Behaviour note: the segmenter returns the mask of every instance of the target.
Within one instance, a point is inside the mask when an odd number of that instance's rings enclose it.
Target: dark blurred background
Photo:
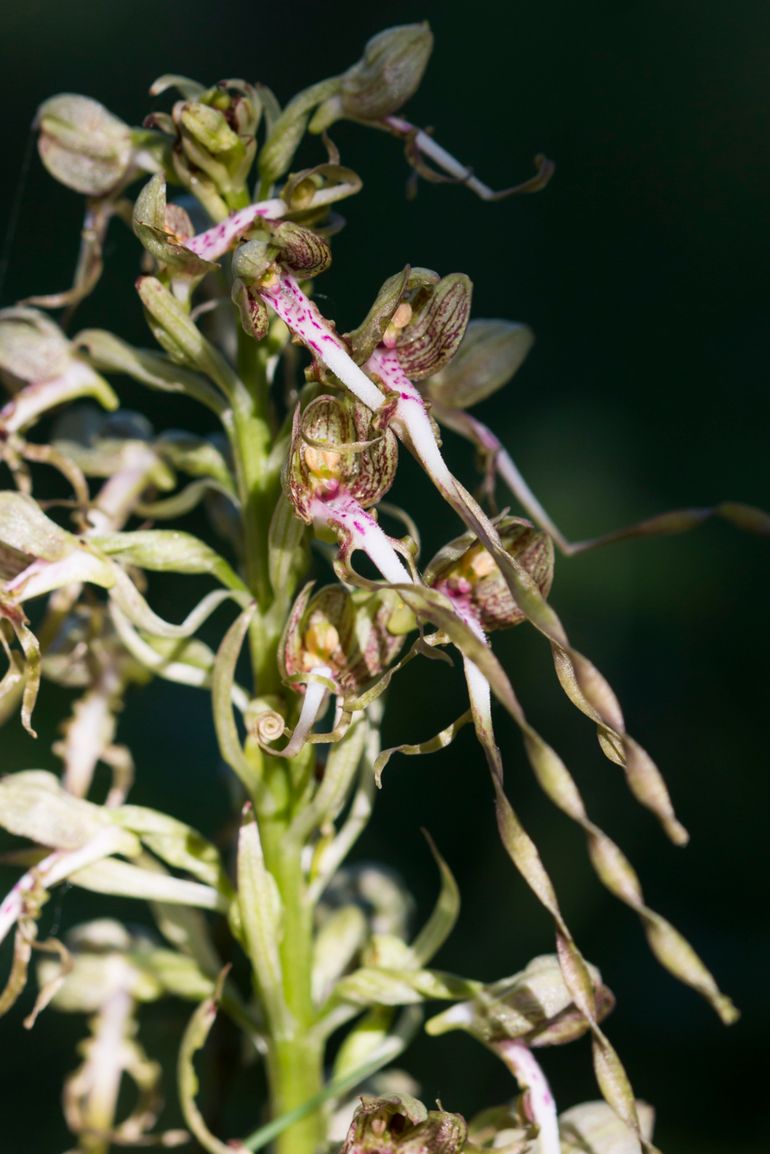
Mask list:
[[[344,209],[350,228],[335,241],[335,265],[317,289],[344,330],[359,322],[382,279],[406,263],[467,272],[475,283],[475,315],[527,320],[538,334],[535,350],[512,386],[477,411],[500,432],[538,496],[570,537],[590,536],[664,509],[733,499],[768,506],[768,201],[770,197],[770,8],[761,0],[730,4],[689,0],[575,4],[560,0],[528,5],[390,3],[388,9],[304,0],[278,4],[158,0],[106,5],[96,0],[25,0],[0,14],[0,82],[3,123],[2,221],[10,220],[10,264],[1,302],[67,285],[75,259],[81,204],[44,174],[30,143],[29,125],[42,99],[64,90],[87,93],[133,124],[153,106],[145,91],[160,72],[180,72],[208,82],[235,75],[266,82],[284,100],[309,82],[345,69],[380,27],[429,17],[436,36],[435,56],[409,114],[495,187],[526,178],[538,150],[555,159],[558,173],[545,193],[488,205],[462,188],[421,185],[416,201],[405,200],[407,169],[397,143],[349,124],[333,129],[344,159],[365,177],[364,192]],[[511,795],[540,845],[577,938],[619,997],[609,1028],[639,1095],[658,1107],[657,1143],[671,1154],[760,1154],[770,1149],[766,1078],[770,936],[767,918],[767,544],[711,522],[686,537],[624,544],[558,564],[553,600],[577,644],[607,674],[623,701],[630,730],[660,762],[692,842],[677,851],[628,797],[619,772],[600,757],[589,723],[564,703],[542,640],[526,627],[500,637],[498,649],[533,720],[566,756],[596,817],[630,853],[650,901],[684,931],[743,1010],[741,1022],[726,1031],[694,993],[679,986],[652,960],[635,917],[604,894],[586,864],[583,840],[536,790],[513,727],[498,717]],[[489,786],[479,752],[470,737],[434,758],[391,762],[373,826],[356,853],[400,869],[427,912],[438,882],[419,828],[429,828],[458,876],[465,900],[461,923],[439,959],[443,967],[490,980],[512,972],[552,946],[552,928],[497,846]],[[164,684],[127,701],[119,736],[134,747],[139,768],[134,800],[165,807],[216,837],[226,820],[228,799],[203,696]],[[62,1150],[67,1143],[56,1099],[83,1023],[48,1011],[29,1035],[16,1014],[2,1023],[2,1149],[9,1154]],[[510,1079],[471,1039],[451,1037],[417,1042],[411,1064],[425,1098],[467,1113],[510,1096]],[[459,673],[412,664],[391,693],[385,740],[419,740],[462,711]],[[117,225],[102,287],[77,318],[149,344],[131,287],[137,248]],[[56,765],[46,748],[66,700],[44,688],[37,745],[10,725],[2,737],[2,770]],[[395,494],[424,525],[424,556],[457,531],[457,523],[406,461]],[[559,1100],[565,1105],[596,1095],[586,1042],[544,1057]],[[52,931],[118,906],[123,916],[141,921],[139,906],[65,892],[50,901],[46,926]],[[147,1048],[173,1071],[173,1044],[190,1010],[170,1002],[147,1016]],[[243,1078],[225,1108],[228,1134],[254,1128],[262,1104]],[[148,405],[159,429],[196,419],[187,408],[126,388],[126,403]],[[471,456],[447,434],[448,458],[470,483]]]

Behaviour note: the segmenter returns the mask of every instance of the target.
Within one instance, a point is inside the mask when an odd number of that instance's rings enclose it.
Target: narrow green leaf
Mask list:
[[[134,864],[114,859],[106,859],[77,870],[70,875],[71,882],[88,891],[151,901],[168,903],[226,912],[228,903],[216,890],[207,885],[158,873]]]
[[[41,770],[28,770],[8,775],[0,780],[0,825],[12,834],[55,849],[72,850],[80,848],[101,830],[113,824],[110,812],[103,807],[74,796],[63,789],[59,778],[49,772]],[[137,839],[127,831],[122,842],[127,853],[136,852]]]
[[[248,630],[257,608],[255,602],[241,613],[228,630],[218,650],[212,673],[212,706],[216,733],[221,756],[236,774],[249,792],[253,791],[257,786],[254,767],[245,755],[234,717],[232,701],[236,667]]]
[[[113,810],[114,820],[141,838],[142,842],[155,854],[173,868],[184,870],[205,884],[214,888],[228,900],[232,895],[232,889],[218,851],[214,845],[190,826],[168,815],[149,808],[131,805],[123,805]]]
[[[235,1151],[248,1149],[243,1144],[235,1141],[222,1142],[211,1133],[196,1102],[199,1082],[194,1063],[195,1056],[204,1046],[215,1020],[227,970],[221,973],[213,996],[200,1004],[192,1016],[184,1032],[178,1058],[177,1073],[180,1103],[186,1124],[201,1146],[211,1154],[231,1154]]]
[[[177,530],[134,530],[136,531],[96,535],[90,538],[94,546],[107,555],[151,571],[167,571],[185,574],[210,574],[228,588],[246,592],[246,586],[229,565],[215,550],[191,534]]]
[[[289,1012],[284,1002],[279,944],[282,933],[281,900],[275,880],[266,868],[257,824],[251,806],[247,805],[243,815],[238,844],[238,894],[237,901],[240,927],[271,1030],[274,1036],[286,1035],[290,1031]]]
[[[440,873],[441,887],[438,899],[430,917],[411,945],[411,951],[420,966],[425,965],[438,951],[452,932],[459,916],[460,908],[460,893],[454,877],[446,862],[439,852],[429,834],[425,833],[429,847]]]
[[[268,551],[269,579],[275,596],[281,604],[289,604],[302,577],[306,573],[308,552],[307,539],[307,528],[295,514],[291,505],[282,492],[277,500],[269,528]]]
[[[101,330],[84,330],[76,336],[74,343],[87,355],[91,363],[103,371],[123,374],[151,388],[166,392],[185,394],[221,417],[227,408],[224,398],[203,376],[184,368],[156,352],[135,349],[108,332]]]

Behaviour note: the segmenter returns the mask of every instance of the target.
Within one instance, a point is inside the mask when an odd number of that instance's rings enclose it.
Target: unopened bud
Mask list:
[[[362,58],[342,76],[339,97],[342,115],[361,120],[377,120],[397,112],[413,95],[421,83],[433,46],[433,37],[428,23],[395,26],[372,37],[366,44]]]
[[[216,85],[209,95],[209,102],[215,107],[224,112],[229,124],[239,136],[255,136],[262,114],[262,102],[256,87],[243,79],[229,79]]]
[[[352,498],[364,508],[374,505],[385,495],[394,480],[397,462],[397,442],[391,430],[378,431],[373,425],[372,412],[359,402],[348,398],[323,395],[310,403],[302,414],[296,417],[290,454],[284,476],[284,487],[299,517],[309,522],[313,520],[313,500],[325,501],[344,496]]]
[[[175,110],[175,118],[183,134],[183,142],[193,142],[208,155],[225,158],[239,148],[239,136],[232,130],[223,112],[200,102],[185,103],[179,104]]]
[[[180,90],[184,98],[175,104],[170,117],[164,113],[153,113],[146,123],[177,139],[172,152],[173,166],[179,179],[217,219],[224,218],[230,210],[241,207],[248,202],[246,183],[256,152],[256,133],[262,110],[261,100],[255,88],[243,80],[228,80],[207,90],[183,77],[161,77],[151,90],[155,95],[172,86]]]
[[[449,364],[426,381],[426,391],[433,400],[450,407],[465,409],[487,398],[507,383],[520,368],[534,342],[534,335],[528,326],[502,320],[475,320],[470,322],[457,352]]]
[[[16,307],[0,311],[0,375],[10,388],[14,389],[25,383],[37,383],[51,380],[61,375],[67,368],[72,356],[70,343],[60,328],[44,314],[30,308]]]
[[[444,592],[452,599],[460,598],[466,601],[486,632],[513,626],[525,621],[525,616],[516,604],[505,579],[487,549],[469,532],[450,542],[432,559],[425,572],[426,583]],[[505,551],[532,577],[544,598],[550,592],[554,569],[554,548],[550,536],[523,519],[509,516],[498,521],[497,528]]]
[[[591,1101],[572,1107],[559,1116],[559,1128],[562,1154],[584,1154],[587,1150],[592,1154],[636,1154],[640,1147],[638,1139],[611,1107],[605,1101]],[[654,1122],[654,1111],[648,1103],[636,1101],[635,1105],[642,1135],[649,1141],[652,1137]]]
[[[42,161],[52,176],[71,189],[92,197],[104,196],[118,185],[130,169],[133,150],[131,128],[96,101],[76,94],[61,94],[44,102],[37,111],[36,124],[40,132],[38,147]]]
[[[457,1154],[463,1148],[467,1133],[467,1126],[462,1116],[441,1110],[429,1111],[417,1100],[406,1094],[395,1094],[391,1096],[379,1098],[363,1097],[350,1126],[341,1154],[445,1154]]]
[[[311,597],[311,586],[307,586],[297,599],[282,639],[279,655],[282,677],[288,684],[320,666],[327,666],[343,697],[352,697],[362,692],[388,668],[403,646],[404,633],[391,631],[390,622],[402,604],[396,594],[387,590],[373,594],[351,593],[340,584],[323,587]]]
[[[184,242],[193,235],[193,229],[188,213],[180,206],[166,203],[166,185],[161,175],[155,175],[141,191],[135,202],[132,221],[134,233],[161,268],[171,270],[174,277],[199,278],[216,266],[189,251]]]
[[[232,258],[232,270],[233,276],[241,280],[248,286],[260,280],[274,265],[275,251],[271,246],[266,236],[260,236],[249,240],[239,246],[235,251]]]
[[[576,1006],[563,978],[558,960],[553,954],[534,958],[522,972],[484,988],[471,1000],[457,1004],[430,1020],[426,1026],[427,1032],[435,1036],[454,1029],[464,1029],[488,1044],[510,1040],[519,1040],[533,1047],[565,1044],[583,1035],[589,1028],[589,1023]],[[589,964],[588,970],[594,990],[597,1020],[602,1020],[614,1008],[614,996],[603,983],[599,971]]]
[[[315,210],[325,215],[329,205],[357,193],[362,188],[362,180],[354,170],[335,163],[326,163],[289,175],[279,194],[292,212],[306,212]]]

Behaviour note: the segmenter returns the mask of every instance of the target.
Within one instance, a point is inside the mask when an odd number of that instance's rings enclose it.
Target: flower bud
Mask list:
[[[71,344],[59,327],[43,313],[30,308],[18,307],[0,311],[0,377],[14,391],[23,383],[37,383],[55,379],[66,371],[71,359]]]
[[[425,382],[426,392],[431,399],[448,407],[465,409],[487,398],[508,382],[518,370],[528,354],[534,342],[534,335],[528,326],[502,320],[474,320],[469,323],[462,341],[452,361]]]
[[[45,166],[54,178],[75,191],[94,197],[104,196],[115,188],[124,178],[130,169],[133,151],[131,129],[97,101],[76,94],[61,94],[44,102],[37,111],[36,124],[40,133],[38,143],[39,154]]]
[[[233,254],[232,261],[232,275],[248,285],[260,280],[270,270],[274,262],[275,251],[271,246],[265,234],[257,238],[253,238],[240,245]]]
[[[497,1151],[501,1154],[530,1154],[533,1148],[533,1126],[523,1115],[521,1108],[513,1103],[484,1109],[468,1121],[468,1147],[476,1151],[484,1150]]]
[[[372,37],[366,44],[362,58],[342,76],[339,97],[342,114],[353,119],[366,120],[378,120],[396,112],[409,100],[419,87],[433,47],[433,35],[427,22],[419,24],[403,25],[387,29]]]
[[[453,1029],[464,1029],[486,1043],[519,1040],[533,1047],[565,1044],[583,1035],[589,1027],[585,1018],[576,1007],[565,984],[557,958],[553,954],[534,958],[522,972],[484,988],[471,1000],[457,1004],[429,1021],[426,1026],[427,1033],[438,1035]],[[603,983],[599,971],[589,964],[588,969],[595,992],[597,1020],[602,1020],[614,1008],[614,996]]]
[[[289,683],[320,666],[328,667],[342,697],[354,697],[361,693],[389,667],[403,646],[404,632],[391,630],[391,620],[397,616],[401,603],[397,595],[387,590],[373,594],[351,593],[341,585],[326,586],[310,597],[312,586],[308,585],[298,597],[284,632],[279,652],[282,679]]]
[[[119,400],[106,381],[81,358],[58,326],[45,315],[32,309],[19,307],[0,311],[0,378],[14,395],[0,411],[0,429],[4,435],[25,431],[44,413],[78,397],[92,396],[106,409],[116,409]]]
[[[379,432],[374,428],[371,411],[358,401],[345,397],[322,395],[310,403],[302,414],[296,413],[291,449],[284,476],[284,488],[298,515],[307,522],[313,521],[313,500],[325,501],[344,496],[352,498],[365,508],[375,505],[386,493],[394,480],[397,462],[397,440],[389,429]]]
[[[605,1101],[591,1101],[572,1107],[559,1116],[559,1128],[562,1154],[636,1154],[639,1150],[639,1141],[628,1127]],[[647,1103],[636,1101],[636,1107],[642,1135],[649,1141],[652,1137],[654,1122],[654,1111]]]
[[[468,532],[448,543],[431,561],[425,571],[426,583],[443,592],[453,600],[461,599],[467,603],[486,632],[515,626],[526,618],[514,601],[508,585],[491,555],[472,533]],[[547,597],[552,584],[554,568],[554,549],[551,537],[522,518],[506,516],[496,524],[504,549],[534,580],[543,596]]]
[[[207,158],[224,158],[239,148],[239,137],[229,125],[226,117],[221,111],[198,102],[183,102],[175,107],[174,116],[182,135],[183,148],[195,157],[203,153]]]
[[[427,1111],[423,1104],[405,1093],[379,1098],[363,1097],[354,1117],[340,1154],[386,1154],[390,1152],[402,1154],[456,1154],[463,1149],[467,1133],[466,1124],[462,1116],[441,1110]]]
[[[140,192],[134,205],[132,225],[134,233],[161,268],[170,270],[174,277],[200,278],[216,266],[193,253],[183,243],[193,235],[193,228],[188,213],[180,206],[166,203],[166,185],[161,175],[155,175]]]
[[[293,173],[289,176],[280,191],[280,195],[291,211],[296,213],[319,212],[325,214],[330,204],[357,193],[362,188],[362,180],[354,170],[331,162]]]
[[[184,97],[175,104],[170,117],[164,113],[153,113],[144,124],[159,129],[177,140],[172,152],[172,162],[178,178],[216,218],[224,218],[229,211],[248,203],[246,183],[256,152],[256,132],[261,114],[261,101],[255,87],[241,80],[227,80],[207,90],[184,77],[161,77],[151,88],[154,95],[172,86],[178,88]]]

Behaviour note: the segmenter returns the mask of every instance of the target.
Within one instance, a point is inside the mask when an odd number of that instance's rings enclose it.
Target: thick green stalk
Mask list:
[[[233,408],[231,433],[242,514],[245,579],[259,606],[250,630],[250,648],[256,691],[260,696],[275,692],[279,685],[275,657],[282,623],[273,621],[269,612],[273,596],[269,575],[268,533],[273,510],[279,494],[280,479],[268,463],[274,432],[270,414],[268,383],[263,359],[259,357],[255,342],[238,328],[239,373],[246,387],[239,393]]]
[[[309,900],[301,859],[301,844],[288,837],[285,820],[262,821],[261,828],[266,865],[275,878],[281,895],[283,919],[280,949],[284,993],[290,1027],[286,1034],[271,1039],[269,1044],[268,1067],[274,1118],[299,1106],[323,1089],[323,1044],[314,1033],[315,1009],[312,998],[313,930],[313,909]],[[325,1137],[323,1113],[317,1110],[278,1136],[276,1143],[277,1154],[311,1154],[323,1144]],[[289,779],[289,766],[285,762],[275,769]]]
[[[313,915],[302,864],[302,842],[287,836],[297,798],[302,792],[308,766],[264,755],[260,760],[264,793],[254,801],[265,865],[276,882],[281,901],[281,930],[280,953],[282,992],[279,1021],[268,1021],[268,1072],[272,1116],[276,1118],[309,1100],[323,1088],[323,1045],[312,1031],[316,1015],[312,994],[312,971],[314,947]],[[281,691],[277,665],[277,648],[283,622],[275,617],[275,595],[270,583],[267,545],[270,522],[280,489],[280,480],[268,459],[274,434],[264,361],[253,340],[239,333],[239,376],[246,386],[233,407],[231,435],[242,508],[245,577],[258,605],[250,631],[250,649],[256,693],[261,696]],[[323,1113],[319,1109],[283,1132],[276,1140],[276,1154],[312,1154],[324,1144],[325,1132]]]

